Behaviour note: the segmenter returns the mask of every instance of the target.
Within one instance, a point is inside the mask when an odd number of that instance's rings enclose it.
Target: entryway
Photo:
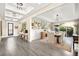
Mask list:
[[[14,28],[14,24],[12,23],[8,23],[8,36],[15,34],[14,33],[14,29],[12,28]]]

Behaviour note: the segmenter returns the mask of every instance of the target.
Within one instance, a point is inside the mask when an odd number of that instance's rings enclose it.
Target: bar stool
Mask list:
[[[73,36],[73,54],[74,56],[78,56],[78,51],[79,45],[78,47],[79,41],[79,36],[78,35],[74,35],[76,36]]]

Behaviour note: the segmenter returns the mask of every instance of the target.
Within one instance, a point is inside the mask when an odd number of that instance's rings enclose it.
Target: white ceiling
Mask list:
[[[40,5],[39,3],[23,3],[23,7],[22,7],[22,10],[17,9],[17,3],[7,3],[5,4],[5,9],[4,10],[5,10],[5,20],[9,20],[9,21],[19,21],[19,20],[22,20],[25,16],[26,18],[31,15],[35,13],[41,9],[49,5],[49,3],[41,3]],[[66,4],[67,6],[64,7],[64,8],[61,8],[61,6],[58,7],[56,6],[56,4],[51,4],[51,7],[52,9],[49,10],[41,14],[36,16],[36,17],[49,21],[49,22],[56,22],[56,15],[59,14],[60,17],[58,18],[61,19],[61,21],[66,20],[70,17],[70,18],[74,18],[72,17],[73,14],[72,12],[73,12],[73,5],[72,4]],[[1,13],[4,11],[2,10],[2,6],[0,5],[1,8],[0,11],[1,10],[0,14],[2,15]],[[52,7],[55,7],[55,8],[52,8]],[[61,4],[62,6],[63,4]],[[60,10],[60,9],[62,9]],[[63,10],[65,10],[63,11]],[[67,15],[69,15],[67,16]],[[65,17],[63,18],[63,17]],[[57,8],[56,7],[57,7]],[[67,11],[67,12],[66,12]]]
[[[5,20],[18,21],[24,17],[25,15],[26,17],[34,13],[38,10],[41,9],[41,8],[47,6],[45,5],[49,5],[45,3],[46,4],[42,3],[44,4],[40,3],[42,4],[34,3],[23,3],[23,5],[22,10],[17,9],[17,3],[6,3],[5,6],[5,11],[6,9],[5,14]]]
[[[35,16],[37,18],[43,19],[48,21],[51,22],[57,22],[56,18],[57,20],[56,16],[58,13],[59,17],[58,20],[59,18],[59,22],[68,21],[73,20],[75,18],[75,14],[73,13],[77,12],[73,9],[75,8],[74,5],[76,4],[72,3],[65,3],[67,4],[62,4],[62,5],[55,8],[49,10],[39,15]],[[79,9],[78,8],[78,10],[79,10]]]

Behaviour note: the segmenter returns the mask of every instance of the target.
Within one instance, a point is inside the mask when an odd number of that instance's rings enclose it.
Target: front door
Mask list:
[[[13,23],[8,23],[8,34],[9,36],[14,34],[13,31],[14,33],[13,27],[14,27]]]

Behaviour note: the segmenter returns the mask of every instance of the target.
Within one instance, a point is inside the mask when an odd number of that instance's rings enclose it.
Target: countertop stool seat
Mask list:
[[[73,38],[73,54],[74,56],[78,56],[79,46],[79,35],[74,35]]]
[[[20,39],[28,41],[28,33],[26,33],[20,32],[20,36],[19,34],[20,38]]]

